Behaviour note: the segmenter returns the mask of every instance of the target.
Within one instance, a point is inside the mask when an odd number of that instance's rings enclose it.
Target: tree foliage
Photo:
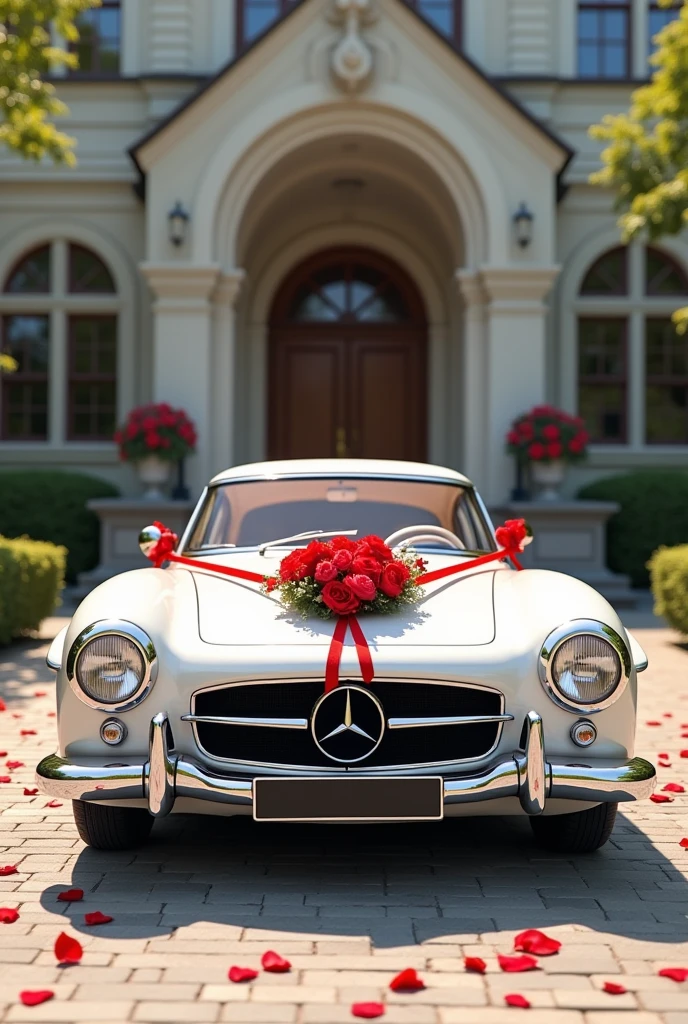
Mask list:
[[[615,207],[621,214],[619,222],[625,243],[643,234],[653,240],[666,235],[675,235],[688,225],[688,0],[684,1],[675,18],[656,35],[657,49],[650,59],[655,68],[650,83],[634,90],[628,113],[604,116],[602,123],[590,128],[591,137],[608,143],[602,154],[602,168],[591,176],[590,182],[613,189],[616,198]],[[681,334],[688,328],[688,306],[673,316]],[[662,7],[674,7],[674,0],[657,0]]]
[[[81,12],[100,5],[100,0],[0,0],[0,142],[17,152],[25,158],[38,161],[47,156],[57,163],[74,164],[74,139],[59,131],[49,119],[67,113],[67,107],[56,97],[54,86],[43,79],[60,66],[77,67],[76,55],[51,44],[51,24],[59,36],[69,44],[79,39],[75,20]]]

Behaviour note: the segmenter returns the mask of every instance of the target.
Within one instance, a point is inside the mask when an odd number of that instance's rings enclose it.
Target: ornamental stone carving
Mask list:
[[[362,28],[376,20],[371,8],[370,0],[335,0],[333,19],[343,25],[344,31],[340,41],[332,52],[331,67],[333,75],[338,84],[348,92],[354,92],[360,89],[370,77],[373,67],[373,53],[361,34]]]

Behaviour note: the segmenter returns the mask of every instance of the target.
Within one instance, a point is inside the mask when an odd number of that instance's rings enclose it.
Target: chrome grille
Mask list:
[[[193,721],[197,746],[214,758],[244,764],[294,769],[309,768],[337,770],[337,766],[317,748],[309,727],[275,728],[274,720],[309,722],[313,708],[325,688],[322,680],[284,680],[220,685],[194,693],[191,703],[191,718],[269,719],[272,725],[230,724],[207,721]],[[424,766],[475,760],[484,757],[496,747],[501,732],[502,721],[386,729],[380,747],[352,770]],[[382,704],[386,720],[478,716],[495,717],[503,714],[503,694],[493,689],[468,684],[375,679],[369,688]],[[357,680],[341,680],[352,685],[363,685]]]

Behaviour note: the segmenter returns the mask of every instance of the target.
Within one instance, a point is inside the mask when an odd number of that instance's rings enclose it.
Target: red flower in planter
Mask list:
[[[114,439],[119,447],[121,459],[125,461],[137,461],[153,453],[163,460],[175,462],[194,451],[197,440],[197,434],[193,423],[183,410],[174,410],[166,403],[154,403],[132,410],[124,425],[115,432]]]
[[[583,421],[549,405],[541,405],[534,408],[518,417],[512,424],[506,436],[506,446],[508,453],[515,455],[520,463],[563,460],[567,462],[576,462],[585,457],[589,437],[584,428]]]

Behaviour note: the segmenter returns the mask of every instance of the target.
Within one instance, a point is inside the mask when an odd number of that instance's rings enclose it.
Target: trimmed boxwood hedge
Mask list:
[[[78,473],[55,471],[12,471],[0,472],[0,534],[9,537],[29,536],[33,539],[47,541],[66,547],[68,552],[66,572],[67,582],[75,583],[77,575],[97,565],[99,556],[99,522],[97,516],[85,507],[88,499],[119,496],[117,488],[101,479]]]
[[[680,632],[688,635],[688,544],[672,547],[662,547],[655,552],[649,563],[652,590],[655,601],[655,613],[665,617],[671,626]]]
[[[45,542],[32,540],[26,537],[11,539],[0,537],[0,644],[6,644],[25,631],[38,628],[42,619],[51,614],[58,602],[60,590],[63,586],[67,553],[64,547]]]
[[[615,501],[621,505],[621,510],[610,519],[607,530],[607,564],[612,571],[629,575],[634,587],[646,587],[650,584],[647,564],[654,551],[662,545],[676,545],[688,542],[688,472],[677,470],[644,470],[606,478],[594,482],[581,489],[578,495],[581,499]]]

